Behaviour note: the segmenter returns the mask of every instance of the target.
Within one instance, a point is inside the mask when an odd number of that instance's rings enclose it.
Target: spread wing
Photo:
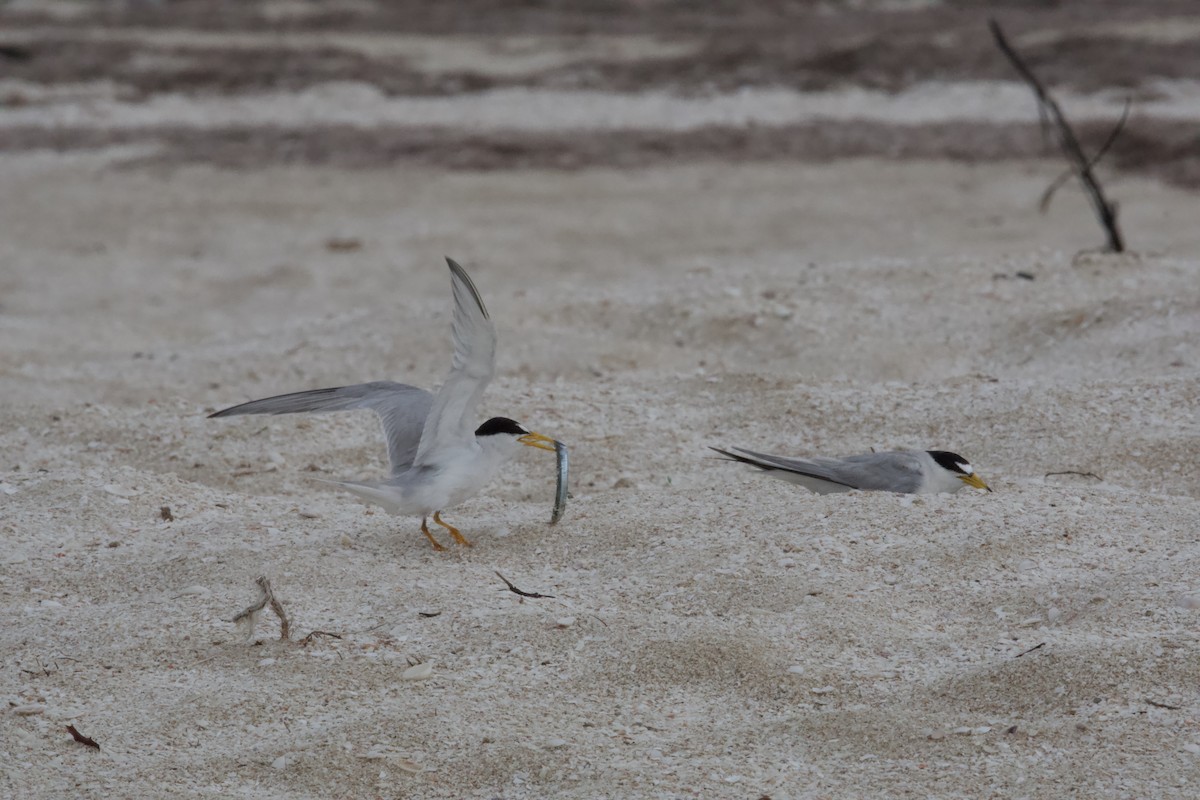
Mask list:
[[[822,494],[857,489],[908,493],[917,491],[921,483],[920,461],[916,454],[899,451],[863,454],[844,458],[818,458],[806,459],[777,456],[736,448],[738,454],[712,448],[731,459],[758,467],[776,474],[771,475],[798,484]]]
[[[453,322],[454,357],[450,374],[434,397],[432,407],[426,419],[414,463],[421,464],[432,460],[431,454],[438,449],[469,440],[474,435],[477,406],[484,390],[494,374],[496,343],[495,330],[478,291],[466,271],[454,260],[446,258],[451,272],[454,303]]]
[[[362,409],[372,410],[379,416],[387,445],[392,474],[396,475],[408,469],[415,459],[423,429],[433,401],[433,395],[426,390],[400,383],[380,381],[356,385],[298,392],[253,401],[212,413],[209,418],[256,414],[272,415],[304,412],[317,413]]]

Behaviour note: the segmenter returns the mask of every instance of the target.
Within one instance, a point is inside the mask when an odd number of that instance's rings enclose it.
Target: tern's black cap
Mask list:
[[[530,432],[518,423],[510,419],[502,417],[496,417],[490,419],[485,422],[476,430],[475,435],[478,437],[502,434],[506,434],[518,436],[524,435]]]
[[[946,451],[927,451],[930,456],[941,466],[949,471],[965,475],[971,474],[968,460],[957,454]]]

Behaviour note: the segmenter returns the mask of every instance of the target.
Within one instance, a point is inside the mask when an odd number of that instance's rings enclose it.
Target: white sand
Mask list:
[[[1198,456],[1200,200],[1144,181],[1115,181],[1135,257],[1069,257],[1100,238],[1080,197],[1065,193],[1046,218],[1030,207],[1057,164],[708,165],[636,172],[450,174],[418,170],[112,171],[101,155],[1,159],[0,405],[0,677],[0,794],[9,797],[479,798],[712,797],[1194,797],[1200,776]],[[210,409],[277,392],[385,377],[435,385],[449,359],[446,252],[470,265],[502,334],[498,378],[483,410],[511,415],[572,444],[574,499],[562,524],[550,529],[553,457],[531,453],[481,496],[447,515],[477,542],[473,549],[433,553],[410,519],[387,517],[309,479],[378,475],[383,454],[370,416],[206,421]],[[862,494],[816,497],[706,457],[708,443],[801,453],[851,453],[875,446],[946,447],[966,454],[998,491],[922,498]],[[330,631],[344,638],[281,644],[269,618],[248,645],[228,620],[252,601],[257,575],[270,576],[299,633]],[[519,601],[492,572],[556,599]],[[428,681],[402,680],[409,658],[434,665]],[[361,251],[329,253],[330,237],[359,237]],[[100,753],[70,741],[69,723],[102,744]]]
[[[842,162],[827,167],[706,165],[622,172],[464,174],[402,168],[371,171],[120,168],[138,149],[82,154],[0,158],[0,388],[0,507],[1,797],[196,797],[1195,797],[1200,743],[1196,689],[1198,390],[1200,200],[1144,181],[1113,181],[1135,257],[1070,256],[1101,239],[1080,196],[1064,193],[1046,218],[1030,208],[1057,165]],[[513,90],[444,98],[386,98],[363,84],[331,84],[280,95],[129,97],[119,83],[38,86],[4,83],[27,102],[0,113],[0,126],[78,124],[98,129],[243,124],[443,125],[471,131],[631,130],[857,119],[902,123],[1030,120],[1028,91],[1012,83],[922,85],[896,96],[860,90],[800,93],[758,88],[710,97]],[[563,523],[549,529],[553,460],[530,454],[481,496],[448,515],[477,542],[473,550],[433,553],[409,519],[390,518],[310,479],[378,475],[383,453],[370,417],[206,421],[208,410],[274,392],[382,378],[436,384],[449,356],[446,253],[470,264],[501,330],[500,372],[484,411],[512,415],[571,444],[575,497]],[[967,454],[998,492],[917,499],[882,495],[815,497],[706,456],[709,443],[800,453],[851,453],[871,447],[947,447]],[[641,38],[538,41],[114,31],[171,46],[322,46],[404,57],[428,72],[477,68],[513,76],[591,57],[636,58],[664,44]],[[257,575],[270,575],[300,638],[316,629],[343,637],[280,644],[268,618],[249,644],[228,620],[252,601]],[[1195,84],[1171,82],[1137,112],[1183,119],[1199,117]],[[1074,119],[1115,117],[1120,94],[1061,95]],[[520,602],[495,573],[555,598]],[[70,740],[68,723],[101,742],[99,753]],[[432,666],[427,681],[403,679],[414,660]],[[359,251],[330,252],[332,238],[361,240]]]

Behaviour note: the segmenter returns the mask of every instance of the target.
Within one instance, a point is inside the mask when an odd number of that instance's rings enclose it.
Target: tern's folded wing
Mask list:
[[[913,493],[918,491],[922,483],[922,471],[920,454],[908,451],[887,451],[863,454],[837,459],[813,459],[823,465],[841,481],[858,489],[904,493]]]
[[[778,473],[773,476],[799,484],[819,493],[826,493],[853,489],[907,493],[918,491],[922,482],[921,465],[918,454],[904,451],[895,451],[863,454],[844,458],[792,458],[761,453],[734,447],[739,453],[719,452],[735,460]]]

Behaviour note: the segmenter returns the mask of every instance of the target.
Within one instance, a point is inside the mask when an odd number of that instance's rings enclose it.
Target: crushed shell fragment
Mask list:
[[[428,662],[424,662],[412,666],[406,669],[402,674],[402,678],[406,680],[421,680],[428,679],[432,674],[432,663]]]

